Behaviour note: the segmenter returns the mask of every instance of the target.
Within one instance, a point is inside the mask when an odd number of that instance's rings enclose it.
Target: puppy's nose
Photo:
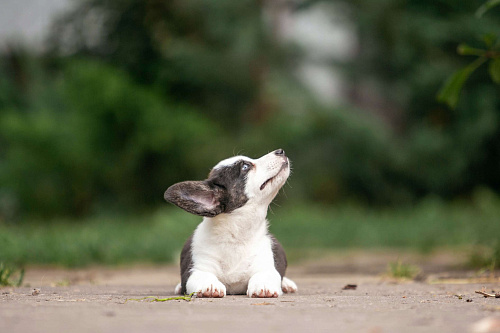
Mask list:
[[[278,149],[274,152],[275,154],[276,155],[281,156],[285,156],[285,151],[282,149]]]

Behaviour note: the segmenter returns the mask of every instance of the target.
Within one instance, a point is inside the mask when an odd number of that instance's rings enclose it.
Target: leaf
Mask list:
[[[357,284],[349,284],[345,285],[342,289],[343,290],[356,290],[357,288]]]
[[[475,14],[475,16],[479,18],[481,17],[488,11],[494,7],[500,5],[500,0],[489,0],[481,6],[478,9]]]
[[[460,44],[457,49],[457,52],[461,55],[470,55],[483,56],[487,51],[485,50],[474,48],[466,44]]]
[[[485,43],[488,48],[492,48],[495,45],[498,38],[494,33],[489,33],[482,36],[482,39]]]
[[[473,62],[464,68],[460,70],[455,72],[445,83],[440,90],[438,94],[437,98],[439,102],[446,103],[450,108],[454,109],[458,102],[459,96],[463,86],[466,81],[475,70],[484,63],[487,59],[483,57],[477,59]]]
[[[500,84],[500,58],[496,58],[491,61],[489,65],[489,73],[492,79],[495,83]]]

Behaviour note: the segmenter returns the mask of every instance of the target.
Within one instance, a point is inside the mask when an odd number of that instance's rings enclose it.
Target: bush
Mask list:
[[[71,61],[64,65],[56,80],[41,81],[46,85],[38,91],[31,92],[28,105],[22,108],[7,108],[0,115],[0,139],[4,144],[1,157],[4,166],[0,169],[0,180],[3,192],[16,199],[22,211],[43,214],[84,214],[96,209],[139,208],[161,202],[164,189],[173,182],[198,175],[210,163],[205,160],[210,152],[209,143],[223,138],[214,135],[216,126],[192,108],[169,100],[132,82],[126,73],[105,65],[90,61]]]

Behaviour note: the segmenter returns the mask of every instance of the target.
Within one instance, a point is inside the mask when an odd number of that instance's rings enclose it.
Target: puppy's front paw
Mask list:
[[[297,291],[297,285],[291,280],[285,277],[284,276],[281,284],[282,290],[285,293],[293,293]]]
[[[175,288],[174,293],[180,295],[182,294],[182,287],[180,282],[179,284],[177,284]]]
[[[188,294],[195,293],[197,297],[202,298],[202,297],[213,298],[220,298],[226,296],[226,289],[225,285],[220,282],[214,274],[198,271],[197,272],[193,272],[189,279],[188,279],[186,287]]]
[[[249,282],[248,286],[247,295],[250,297],[268,298],[275,297],[282,295],[281,284],[281,279],[278,272],[264,272],[253,275]]]
[[[199,288],[196,294],[199,298],[203,297],[208,298],[220,298],[224,297],[226,293],[226,289],[224,285],[218,281],[216,282]]]

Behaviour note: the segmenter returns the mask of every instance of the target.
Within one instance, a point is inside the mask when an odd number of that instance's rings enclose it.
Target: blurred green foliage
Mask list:
[[[450,1],[417,0],[401,1],[397,0],[373,1],[358,0],[353,2],[352,18],[359,26],[361,39],[359,55],[351,72],[355,83],[361,83],[368,78],[374,78],[378,85],[378,92],[391,101],[394,113],[399,114],[400,120],[398,127],[401,149],[394,165],[405,188],[411,188],[413,193],[424,194],[433,193],[447,198],[468,193],[479,184],[490,186],[496,190],[500,190],[500,176],[497,171],[500,167],[500,87],[491,81],[485,68],[481,68],[472,76],[462,93],[460,102],[454,111],[434,99],[440,86],[451,73],[467,64],[470,59],[456,54],[457,45],[464,43],[474,46],[482,43],[482,36],[500,31],[500,11],[491,10],[486,16],[480,19],[474,17],[474,11],[485,2],[481,0],[464,2]]]
[[[82,0],[75,9],[58,20],[51,36],[50,51],[38,56],[15,48],[0,58],[0,220],[9,220],[21,215],[83,215],[95,213],[151,209],[162,201],[162,192],[176,181],[205,178],[209,168],[223,158],[239,153],[255,157],[276,148],[284,148],[292,159],[294,173],[290,180],[291,190],[286,190],[289,200],[303,200],[327,203],[357,201],[380,205],[409,204],[431,195],[446,199],[470,196],[479,185],[500,191],[500,88],[491,81],[486,68],[480,68],[469,78],[455,111],[437,102],[435,96],[445,78],[469,61],[455,52],[460,43],[476,46],[482,35],[500,29],[500,12],[493,7],[481,20],[474,17],[474,12],[483,2],[479,0],[460,2],[449,0],[307,1],[293,10],[303,11],[324,2],[341,6],[356,26],[359,43],[357,55],[342,65],[350,87],[362,89],[370,81],[394,121],[385,122],[368,106],[355,100],[348,106],[331,107],[318,104],[292,73],[303,55],[277,37],[264,3],[250,0],[236,1],[187,0],[183,1],[127,0]]]
[[[139,208],[145,204],[157,203],[161,200],[165,185],[174,182],[180,177],[188,177],[195,166],[203,160],[204,154],[199,154],[196,158],[188,155],[204,149],[209,139],[216,132],[214,123],[195,112],[189,106],[169,101],[160,95],[133,82],[125,72],[94,61],[82,60],[74,60],[63,65],[57,79],[35,79],[34,86],[27,94],[26,105],[5,107],[0,116],[0,139],[7,144],[2,148],[3,165],[0,176],[3,190],[14,194],[27,212],[47,214],[87,214],[94,203],[99,203],[109,210],[130,205]]]
[[[140,0],[81,0],[78,7],[55,24],[51,43],[55,51],[94,57],[125,70],[138,82],[151,86],[163,94],[198,107],[199,111],[225,125],[225,129],[234,132],[242,127],[245,120],[258,120],[262,111],[260,94],[271,66],[275,70],[279,65],[279,47],[271,39],[270,33],[262,19],[262,3],[252,0],[233,1],[227,0],[215,1],[205,0],[172,1]]]
[[[455,108],[458,102],[461,90],[464,84],[474,71],[483,64],[488,64],[488,70],[491,78],[495,83],[500,84],[500,36],[492,32],[481,37],[485,45],[481,48],[475,48],[465,44],[459,45],[457,50],[459,54],[479,57],[464,68],[454,73],[447,81],[438,94],[438,100],[448,104],[451,108]],[[476,12],[476,17],[480,18],[489,10],[499,5],[500,1],[496,0],[491,0],[484,3]]]

